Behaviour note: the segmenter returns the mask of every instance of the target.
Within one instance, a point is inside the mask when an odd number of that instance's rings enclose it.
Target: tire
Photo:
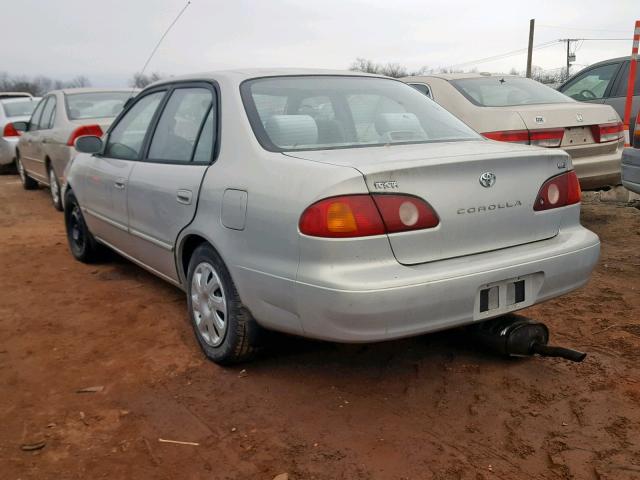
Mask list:
[[[0,175],[13,174],[17,173],[15,162],[15,161],[14,162],[4,165],[0,165]]]
[[[38,188],[38,182],[28,176],[27,172],[25,170],[18,153],[16,153],[16,167],[22,183],[23,188],[26,190],[33,190]]]
[[[72,254],[76,259],[84,263],[94,263],[102,258],[102,247],[98,244],[85,223],[80,206],[73,192],[69,190],[65,196],[65,208],[64,213],[67,236],[69,247]]]
[[[228,365],[248,360],[255,354],[257,341],[260,329],[249,311],[244,307],[229,273],[221,258],[209,244],[205,243],[196,248],[190,259],[187,277],[187,302],[192,325],[199,344],[206,356],[214,362],[223,365]]]
[[[52,203],[55,209],[59,211],[63,211],[63,207],[62,202],[60,191],[60,186],[56,175],[52,167],[49,164],[48,169],[48,173],[50,185],[50,190]]]

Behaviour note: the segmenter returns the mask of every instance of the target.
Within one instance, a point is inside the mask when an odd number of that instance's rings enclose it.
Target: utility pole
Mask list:
[[[528,53],[527,58],[526,77],[531,78],[532,65],[532,61],[533,41],[534,37],[535,19],[531,19],[530,22],[529,34]]]
[[[566,39],[562,39],[559,41],[566,41],[567,45],[566,60],[566,78],[569,78],[570,74],[570,70],[571,62],[575,61],[576,57],[574,52],[572,55],[570,50],[571,46],[571,42],[576,42],[582,39],[574,39],[568,38]]]

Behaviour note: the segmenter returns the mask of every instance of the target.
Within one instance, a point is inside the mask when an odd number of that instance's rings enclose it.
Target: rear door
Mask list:
[[[27,172],[40,180],[45,180],[38,176],[38,163],[37,159],[41,152],[41,147],[40,122],[45,104],[47,99],[42,99],[34,111],[29,122],[28,130],[23,135],[20,142],[20,158],[23,166]]]
[[[149,135],[150,129],[166,94],[166,89],[152,91],[136,99],[135,103],[128,109],[109,132],[102,155],[92,155],[83,162],[84,172],[80,187],[81,191],[79,199],[91,231],[99,239],[124,253],[131,255],[132,249],[128,227],[127,197],[129,176],[135,163],[141,159],[146,139]]]
[[[174,255],[175,242],[180,231],[191,222],[195,213],[202,179],[213,158],[217,127],[217,96],[214,87],[207,83],[186,83],[173,86],[156,121],[154,130],[148,141],[144,158],[133,167],[128,184],[128,199],[129,229],[134,257],[158,273],[176,282],[178,278]]]

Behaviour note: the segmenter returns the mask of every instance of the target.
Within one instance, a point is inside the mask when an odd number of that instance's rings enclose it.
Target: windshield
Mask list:
[[[326,76],[299,76],[295,77],[274,77],[246,81],[241,86],[241,93],[252,128],[263,147],[272,151],[280,151],[345,148],[394,144],[407,144],[445,141],[478,140],[479,135],[444,109],[411,87],[398,81],[372,77]]]
[[[105,92],[87,93],[69,94],[65,95],[68,115],[70,120],[76,120],[98,118],[114,117],[118,115],[122,109],[125,102],[131,96],[131,92],[121,91]]]
[[[2,102],[0,102],[7,117],[30,116],[38,103],[39,98],[31,98],[23,100],[13,100]]]
[[[450,83],[471,102],[477,105],[491,107],[513,106],[535,104],[561,103],[574,102],[569,97],[532,79],[510,76],[493,76],[487,77],[451,80]]]

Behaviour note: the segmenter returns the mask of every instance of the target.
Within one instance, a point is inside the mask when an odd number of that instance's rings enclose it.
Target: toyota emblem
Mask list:
[[[479,178],[479,182],[483,187],[488,188],[492,187],[496,182],[496,176],[494,173],[490,172],[485,172],[481,174]]]

